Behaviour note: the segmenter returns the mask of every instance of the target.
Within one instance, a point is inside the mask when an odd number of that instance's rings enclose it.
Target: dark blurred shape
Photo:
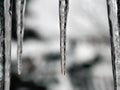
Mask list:
[[[120,12],[120,1],[120,0],[117,0],[118,5],[117,6]],[[118,14],[118,21],[120,24],[120,13],[119,11]],[[120,25],[119,26],[120,28]]]
[[[91,68],[95,65],[100,62],[100,58],[102,57],[98,56],[93,60],[92,60],[89,62],[82,64],[73,64],[68,70],[68,71],[71,81],[75,87],[82,88],[80,89],[90,90],[88,88],[92,79],[91,76],[92,78],[91,72]]]
[[[58,53],[50,53],[44,56],[44,57],[46,61],[51,62],[60,60],[60,54]]]
[[[35,30],[29,29],[25,29],[24,38],[24,40],[31,39],[43,40],[42,39],[42,37],[35,32],[33,31]]]
[[[46,90],[48,89],[44,86],[40,86],[39,84],[39,86],[35,84],[31,81],[27,82],[29,81],[26,82],[26,81],[19,80],[21,79],[17,76],[19,75],[12,74],[11,79],[11,86],[10,90],[22,90],[22,88],[25,88],[27,90]]]
[[[89,62],[82,64],[81,65],[77,64],[72,65],[72,67],[70,67],[68,71],[69,71],[70,75],[74,74],[74,73],[82,70],[85,71],[85,69],[88,69],[100,62],[101,57],[99,56],[95,56],[97,57],[93,60],[92,60]]]
[[[29,57],[24,57],[23,60],[23,67],[25,71],[25,72],[29,74],[33,72],[35,69],[35,65],[33,63],[31,58]],[[25,70],[25,69],[26,69],[27,70]]]
[[[42,40],[42,37],[35,32],[33,31],[35,30],[29,29],[25,29],[24,36],[24,41],[30,39]],[[11,29],[13,30],[12,33],[12,39],[16,41],[17,39],[16,29],[15,28]],[[13,28],[15,26],[13,23]]]

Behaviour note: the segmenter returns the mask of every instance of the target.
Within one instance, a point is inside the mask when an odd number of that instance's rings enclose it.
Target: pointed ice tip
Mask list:
[[[18,75],[21,75],[21,71],[18,70]]]
[[[64,71],[63,75],[65,76],[66,74]]]
[[[18,56],[18,62],[17,71],[18,75],[21,75],[21,70],[22,72],[21,67],[22,69],[22,65],[21,58],[20,60]]]
[[[18,75],[21,75],[21,66],[18,66]]]
[[[65,76],[67,74],[64,72],[62,72],[62,75]]]
[[[65,74],[65,70],[61,69],[61,74],[65,76],[66,72]]]

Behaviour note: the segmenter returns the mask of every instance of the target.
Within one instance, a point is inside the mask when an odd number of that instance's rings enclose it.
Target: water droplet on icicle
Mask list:
[[[61,60],[61,73],[65,75],[66,60],[66,30],[67,18],[68,12],[69,0],[59,0],[59,14],[60,28],[60,46]]]
[[[22,66],[21,68],[22,62],[22,48],[23,44],[22,46],[23,42],[24,28],[24,23],[23,22],[25,10],[26,0],[16,0],[16,10],[17,24],[17,53],[18,67],[18,74],[21,74],[21,70]]]

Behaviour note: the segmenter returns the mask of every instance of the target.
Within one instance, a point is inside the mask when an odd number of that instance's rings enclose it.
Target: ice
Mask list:
[[[25,10],[26,0],[16,0],[16,11],[17,25],[17,53],[18,67],[18,74],[21,74],[21,69],[22,65],[21,67],[22,63],[22,50],[23,42],[24,28],[24,14]]]
[[[11,16],[9,12],[11,5],[10,0],[4,0],[4,24],[3,39],[3,58],[4,62],[3,60],[4,63],[2,64],[6,64],[5,65],[3,73],[4,77],[3,75],[4,80],[3,78],[4,82],[4,90],[9,90],[10,88],[10,74],[11,60]]]
[[[120,24],[119,19],[120,19],[119,17],[120,9],[119,11],[120,7],[118,7],[119,5],[119,0],[118,1],[116,0],[107,0],[108,13],[108,17],[110,30],[110,34],[111,46],[112,60],[113,69],[114,83],[115,90],[120,90],[120,26],[119,28]]]
[[[66,29],[67,21],[68,11],[69,1],[67,0],[59,0],[59,14],[60,28],[60,46],[61,60],[61,73],[65,74],[66,60]]]
[[[4,31],[5,33],[4,26],[4,22],[3,24],[4,20],[4,16],[3,18],[4,14],[3,11],[4,13],[4,7],[3,3],[5,2],[1,1],[0,2],[0,90],[3,90],[3,86],[4,80],[3,82],[3,77],[4,73],[3,75],[4,67],[4,62],[3,64],[4,56],[3,58],[4,53],[3,44],[4,43],[3,36]]]
[[[11,37],[11,27],[10,25],[11,21],[10,16],[8,11],[9,11],[10,4],[10,0],[3,0],[5,1],[0,1],[0,90],[9,90],[10,86],[10,67],[11,63],[9,62],[11,62],[10,55],[10,49],[11,43],[10,45]]]

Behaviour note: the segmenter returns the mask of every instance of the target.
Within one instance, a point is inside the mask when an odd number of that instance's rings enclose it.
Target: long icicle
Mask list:
[[[6,34],[5,28],[6,30],[5,25],[6,24],[5,20],[6,16],[5,18],[5,13],[8,13],[5,11],[5,7],[7,10],[6,4],[4,0],[1,0],[0,3],[0,90],[5,90],[5,86],[9,86],[7,84],[9,83],[5,82],[5,78],[8,78],[8,82],[9,81],[9,77],[5,77],[8,75],[6,74],[5,76],[5,72],[6,68],[5,67],[6,63],[6,59],[5,55],[6,57],[5,50],[5,32]]]
[[[5,24],[4,22],[5,26],[4,29],[5,27],[4,37],[3,35],[4,39],[4,42],[5,40],[4,45],[5,46],[4,48],[5,52],[4,50],[4,58],[5,56],[4,61],[5,65],[4,78],[5,76],[4,81],[4,90],[9,90],[10,88],[10,74],[11,60],[11,17],[12,17],[10,12],[11,4],[10,0],[4,0],[4,16]]]
[[[120,21],[119,23],[120,17],[119,19],[120,15],[119,17],[120,9],[120,7],[118,7],[120,3],[119,3],[120,1],[118,0],[107,0],[108,17],[110,30],[110,34],[111,48],[112,59],[113,73],[114,85],[114,89],[116,90],[120,90]]]
[[[17,53],[18,67],[18,73],[20,76],[21,72],[22,58],[22,46],[23,42],[24,28],[24,23],[23,22],[25,10],[26,0],[16,0],[16,11],[17,25],[17,41],[18,39],[17,44]]]
[[[67,17],[69,5],[69,0],[59,0],[59,14],[60,28],[60,46],[61,60],[61,73],[65,75],[66,60],[66,31]]]
[[[10,7],[11,7],[10,0],[4,0],[4,4],[5,10],[4,8],[5,20],[5,37],[4,35],[5,43],[5,83],[4,90],[9,90],[10,88],[10,73],[11,59],[11,22]]]

